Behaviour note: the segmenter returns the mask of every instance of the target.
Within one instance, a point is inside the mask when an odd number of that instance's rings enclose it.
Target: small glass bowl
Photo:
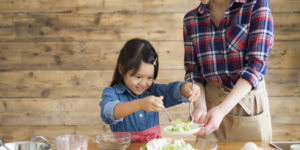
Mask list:
[[[104,150],[124,150],[129,146],[131,139],[131,134],[129,133],[123,132],[125,133],[118,133],[100,134],[96,135],[96,142],[99,148],[103,149]]]

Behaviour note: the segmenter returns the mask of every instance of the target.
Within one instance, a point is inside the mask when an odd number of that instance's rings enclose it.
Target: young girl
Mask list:
[[[142,39],[133,39],[128,41],[122,49],[119,56],[111,86],[104,89],[102,95],[102,101],[100,102],[101,110],[101,117],[104,122],[110,125],[111,130],[115,133],[124,132],[129,132],[132,134],[132,138],[131,142],[146,142],[154,138],[160,138],[159,116],[158,111],[164,110],[164,107],[168,107],[179,104],[183,102],[193,101],[199,97],[200,93],[199,94],[200,89],[194,88],[192,89],[191,82],[173,82],[168,85],[162,84],[157,84],[152,82],[157,78],[158,72],[158,56],[151,44],[147,41]]]

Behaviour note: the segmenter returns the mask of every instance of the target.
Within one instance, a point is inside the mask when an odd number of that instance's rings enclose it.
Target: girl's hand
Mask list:
[[[183,96],[188,98],[190,102],[191,101],[192,102],[198,100],[200,96],[200,87],[196,84],[194,84],[194,87],[193,87],[191,82],[186,82],[188,83],[184,83],[181,87],[181,92]]]
[[[202,129],[197,133],[196,134],[196,135],[201,136],[206,136],[212,133],[218,129],[223,119],[226,114],[226,113],[223,112],[222,109],[217,106],[209,110],[204,121],[204,125]]]
[[[146,111],[159,111],[164,109],[164,106],[162,101],[163,97],[163,96],[158,97],[154,96],[148,96],[140,100],[141,104],[140,102],[141,109],[145,110]]]

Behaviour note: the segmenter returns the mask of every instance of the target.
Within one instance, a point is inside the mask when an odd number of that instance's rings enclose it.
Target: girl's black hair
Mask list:
[[[124,83],[123,78],[118,69],[118,68],[121,64],[122,74],[125,75],[128,71],[133,69],[133,75],[137,72],[142,62],[149,63],[154,65],[154,79],[158,78],[157,77],[158,71],[159,62],[158,64],[158,56],[155,50],[151,44],[146,40],[137,38],[135,38],[126,42],[126,43],[121,50],[119,56],[115,69],[113,79],[111,83],[111,87],[112,86],[118,83]]]

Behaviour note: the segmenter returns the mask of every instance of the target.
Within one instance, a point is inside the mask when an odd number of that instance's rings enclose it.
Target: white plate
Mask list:
[[[168,126],[163,129],[164,132],[170,135],[174,135],[187,136],[192,135],[198,132],[201,128],[199,124],[195,124],[195,122],[192,126],[192,129],[187,131],[169,131],[172,127],[172,125]]]

